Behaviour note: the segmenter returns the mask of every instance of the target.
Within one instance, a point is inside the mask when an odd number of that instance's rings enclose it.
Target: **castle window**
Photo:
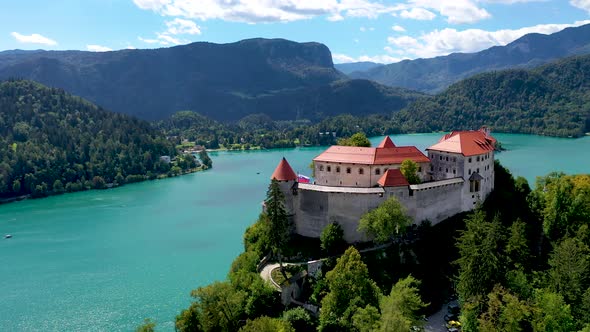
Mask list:
[[[364,174],[364,169],[363,168],[359,168],[359,174],[362,174],[360,175]]]
[[[327,166],[327,172],[331,172],[331,166]]]
[[[419,167],[418,168],[418,172],[422,172],[422,170],[421,166]]]
[[[324,166],[322,165],[320,165],[319,168],[320,171],[324,171]]]
[[[433,167],[434,166],[430,165],[430,171],[433,171]]]
[[[346,173],[349,174],[351,173],[351,169],[349,166],[346,170]]]
[[[477,156],[476,161],[479,162],[480,160],[480,156]]]
[[[453,174],[456,174],[456,169],[453,169]]]
[[[471,175],[472,173],[472,172],[470,168],[468,174]]]
[[[479,169],[478,167],[476,172],[479,173],[480,170]]]
[[[442,160],[442,155],[441,156],[440,154],[439,159]]]
[[[375,168],[375,173],[376,175],[380,175],[380,170],[378,167],[376,170]]]
[[[449,171],[447,167],[445,171],[447,174]]]
[[[469,164],[470,163],[472,162],[472,158],[470,157],[468,160]]]
[[[446,160],[447,161],[449,161],[449,157],[447,155]]]
[[[338,165],[336,168],[336,172],[339,173],[340,173],[340,168]]]

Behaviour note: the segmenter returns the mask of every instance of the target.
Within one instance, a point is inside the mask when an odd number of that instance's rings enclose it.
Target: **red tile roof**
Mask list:
[[[395,147],[380,147],[374,148],[342,146],[332,146],[315,158],[314,161],[326,162],[345,163],[368,165],[400,164],[407,159],[417,162],[430,162],[429,158],[423,154],[420,150],[413,146]],[[387,146],[394,143],[386,138],[382,144]],[[385,142],[388,140],[390,143]]]
[[[396,147],[396,146],[390,138],[389,136],[386,136],[377,147],[380,148],[392,148]]]
[[[443,136],[438,142],[427,149],[428,150],[432,150],[463,154],[465,156],[473,156],[487,153],[494,150],[496,142],[496,139],[492,137],[486,129],[484,128],[477,131],[454,131]]]
[[[410,185],[399,169],[388,169],[378,181],[378,184],[383,187],[392,187],[406,186]]]
[[[275,179],[279,181],[284,181],[297,180],[297,176],[285,158],[283,156],[283,158],[278,165],[273,173],[271,177],[271,179]]]

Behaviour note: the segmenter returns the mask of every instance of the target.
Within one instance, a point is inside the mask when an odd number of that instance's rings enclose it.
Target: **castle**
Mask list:
[[[396,197],[405,208],[408,215],[417,223],[427,220],[435,224],[458,213],[471,210],[488,196],[494,187],[494,151],[496,142],[486,127],[476,131],[455,131],[445,135],[435,144],[429,147],[426,155],[414,146],[396,146],[388,136],[376,147],[332,146],[314,159],[314,183],[299,183],[297,175],[284,157],[270,178],[277,180],[285,197],[285,209],[292,220],[297,234],[308,237],[318,238],[325,227],[332,222],[340,224],[349,243],[367,240],[366,236],[357,231],[358,222],[362,215],[378,206],[389,197]],[[414,161],[418,166],[417,176],[421,179],[421,184],[410,184],[400,171],[401,162],[408,159]]]

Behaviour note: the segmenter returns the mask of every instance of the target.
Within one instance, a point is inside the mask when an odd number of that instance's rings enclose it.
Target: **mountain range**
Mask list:
[[[126,50],[107,52],[63,51],[9,51],[0,53],[0,79],[21,78],[33,80],[49,86],[62,88],[71,93],[83,97],[112,111],[133,115],[148,120],[163,119],[180,110],[192,110],[217,120],[234,121],[252,113],[265,113],[276,120],[319,119],[327,115],[343,113],[355,114],[389,112],[400,110],[421,94],[398,88],[389,88],[372,82],[356,80],[347,81],[345,76],[334,68],[330,51],[325,45],[317,43],[298,43],[280,39],[250,39],[228,44],[217,44],[201,42],[168,48],[141,50]]]
[[[456,83],[438,95],[428,98],[422,98],[393,116],[404,131],[427,132],[466,129],[476,129],[483,125],[488,125],[495,131],[546,135],[566,137],[579,137],[590,131],[590,55],[567,58],[529,70],[515,69],[482,73]]]
[[[497,46],[475,53],[456,53],[445,56],[426,59],[406,60],[396,63],[380,66],[364,71],[350,72],[349,77],[368,79],[390,86],[403,87],[409,89],[430,93],[437,93],[455,82],[482,72],[514,68],[531,68],[560,58],[590,53],[590,24],[570,28],[548,35],[534,33],[528,34],[504,46]]]

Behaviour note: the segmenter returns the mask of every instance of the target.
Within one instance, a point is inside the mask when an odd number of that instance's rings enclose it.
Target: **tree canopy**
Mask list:
[[[371,237],[373,237],[375,241],[383,243],[390,241],[396,236],[403,234],[406,228],[410,225],[412,221],[406,214],[405,209],[395,197],[390,197],[384,201],[381,205],[363,215],[359,222],[358,231],[366,234]]]

